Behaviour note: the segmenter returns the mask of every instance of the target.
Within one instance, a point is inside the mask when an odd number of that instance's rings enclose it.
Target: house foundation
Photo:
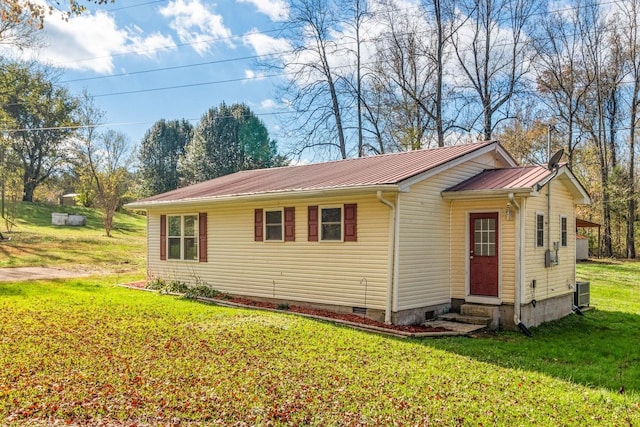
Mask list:
[[[573,302],[574,294],[570,293],[564,295],[539,301],[538,300],[535,307],[531,303],[521,306],[521,321],[528,327],[532,327],[540,325],[542,323],[558,319],[570,314],[573,310]]]
[[[449,312],[452,304],[441,304],[399,311],[392,313],[392,323],[398,325],[416,325],[424,323],[426,321],[433,320],[440,315]]]
[[[543,323],[559,319],[569,314],[573,311],[573,293],[560,296],[540,301],[537,301],[535,307],[530,303],[521,305],[521,313],[520,318],[523,324],[528,327],[536,327]],[[497,322],[499,329],[504,330],[518,330],[517,326],[514,321],[514,304],[502,304],[497,307]],[[461,313],[461,308],[464,303],[464,299],[452,299],[451,312]],[[496,319],[492,319],[494,323]]]

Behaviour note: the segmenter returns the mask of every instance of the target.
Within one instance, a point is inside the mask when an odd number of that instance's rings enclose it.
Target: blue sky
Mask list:
[[[22,52],[25,58],[34,58],[53,65],[61,70],[60,81],[76,94],[84,88],[95,97],[96,105],[105,111],[107,127],[125,133],[134,145],[138,145],[146,130],[159,119],[187,119],[195,123],[211,107],[222,103],[245,102],[264,120],[272,137],[280,140],[277,111],[282,111],[275,93],[276,77],[266,77],[256,64],[255,56],[288,49],[286,40],[278,38],[277,32],[288,13],[284,0],[222,0],[215,2],[204,0],[123,0],[91,10],[64,23],[57,14],[47,18],[42,36],[46,45],[35,51]]]

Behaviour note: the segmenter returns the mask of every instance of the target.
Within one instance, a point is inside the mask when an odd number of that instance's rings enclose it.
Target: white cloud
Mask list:
[[[279,106],[278,105],[273,99],[268,98],[261,101],[260,105],[260,109],[261,108],[265,110],[270,110],[274,109]]]
[[[240,3],[250,3],[254,5],[260,13],[267,15],[272,21],[282,21],[287,19],[289,15],[289,7],[286,1],[282,0],[236,0]]]
[[[173,39],[169,36],[157,32],[144,37],[143,30],[136,26],[129,31],[130,47],[137,53],[144,56],[154,58],[158,52],[166,50],[172,50],[176,48],[176,45]]]
[[[274,38],[259,32],[257,29],[252,29],[251,31],[244,35],[243,40],[244,44],[253,48],[256,54],[262,56],[262,55],[277,54],[290,51],[292,50],[292,45],[287,39],[281,38]]]
[[[245,78],[250,80],[252,81],[261,80],[265,79],[265,73],[263,72],[258,72],[249,69],[244,71],[245,77]]]
[[[87,70],[102,74],[112,73],[114,69],[113,57],[118,54],[129,53],[150,57],[154,57],[159,49],[167,48],[172,50],[176,45],[170,37],[155,33],[149,36],[145,35],[141,29],[136,27],[128,28],[119,28],[113,17],[105,12],[99,11],[94,14],[87,13],[70,19],[66,22],[56,12],[47,19],[42,35],[47,44],[39,49],[26,50],[20,54],[23,59],[33,59],[59,67],[76,70]]]
[[[113,18],[105,12],[98,12],[94,15],[86,14],[70,19],[66,23],[58,16],[54,15],[45,23],[44,38],[48,45],[36,52],[28,53],[42,61],[49,62],[55,65],[77,70],[90,70],[100,73],[107,73],[112,72],[114,67],[112,55],[125,52],[128,38],[126,30],[118,28]]]
[[[218,39],[223,39],[231,37],[232,33],[224,24],[222,16],[218,14],[213,13],[213,11],[199,0],[171,0],[168,5],[160,9],[160,14],[166,18],[170,19],[169,27],[176,31],[180,41],[183,43],[190,44],[195,51],[201,55],[209,51],[213,43]],[[233,46],[230,40],[225,40],[229,46]]]

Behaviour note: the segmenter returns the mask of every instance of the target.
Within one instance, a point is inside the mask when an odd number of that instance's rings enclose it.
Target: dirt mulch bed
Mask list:
[[[354,314],[343,313],[292,305],[285,309],[279,308],[280,306],[274,303],[254,300],[247,298],[234,296],[226,294],[214,299],[223,302],[228,302],[245,306],[275,310],[285,312],[292,312],[320,318],[325,318],[328,320],[337,320],[361,325],[413,334],[418,333],[442,333],[451,332],[451,330],[443,327],[438,327],[426,325],[393,325],[380,322]],[[139,281],[125,284],[124,286],[139,289],[146,289],[147,281]]]

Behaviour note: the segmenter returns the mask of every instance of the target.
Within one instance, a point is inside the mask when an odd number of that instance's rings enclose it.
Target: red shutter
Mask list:
[[[284,207],[284,241],[295,241],[295,207]]]
[[[207,262],[207,213],[199,213],[199,223],[198,227],[199,237],[199,262]]]
[[[308,241],[318,241],[318,206],[308,206]]]
[[[357,241],[357,204],[344,204],[344,241]]]
[[[167,244],[167,232],[166,215],[161,215],[160,218],[160,260],[166,260]]]
[[[255,209],[254,216],[254,240],[257,241],[263,241],[263,209]]]

